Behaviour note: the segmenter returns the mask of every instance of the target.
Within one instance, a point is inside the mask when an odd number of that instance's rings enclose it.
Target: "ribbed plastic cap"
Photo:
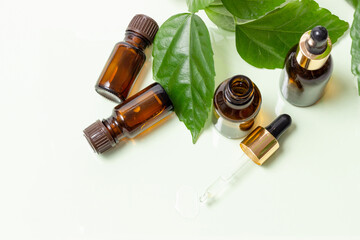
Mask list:
[[[115,146],[115,142],[114,140],[105,126],[100,120],[97,120],[96,122],[92,124],[83,131],[86,138],[91,146],[94,150],[96,153],[100,154]]]
[[[147,16],[142,14],[137,14],[139,15],[135,15],[129,24],[127,28],[127,31],[132,31],[142,35],[143,36],[151,43],[152,43],[157,32],[159,28],[159,27],[155,20]]]

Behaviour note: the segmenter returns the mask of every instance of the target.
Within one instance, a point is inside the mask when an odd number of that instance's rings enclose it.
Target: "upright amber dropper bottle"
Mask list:
[[[280,90],[285,99],[290,103],[296,106],[305,107],[315,104],[323,95],[326,86],[330,79],[333,67],[331,54],[332,45],[326,28],[321,26],[316,26],[310,31],[303,34],[298,45],[294,46],[289,52],[286,58],[284,67],[280,81]]]
[[[128,138],[132,138],[139,134],[159,121],[170,114],[173,109],[173,104],[165,91],[161,85],[157,83],[154,83],[127,99],[122,103],[115,107],[112,115],[108,118],[101,121],[99,120],[94,123],[84,130],[84,134],[90,145],[91,145],[95,152],[102,153],[115,146],[122,139],[126,137]]]
[[[116,102],[121,102],[126,99],[146,59],[144,51],[147,47],[151,45],[159,28],[155,20],[145,15],[139,14],[133,18],[127,28],[124,41],[116,44],[101,74],[95,87],[97,92],[107,98]]]

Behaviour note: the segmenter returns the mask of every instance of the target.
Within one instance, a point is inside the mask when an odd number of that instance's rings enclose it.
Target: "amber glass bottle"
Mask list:
[[[141,69],[146,59],[146,56],[144,52],[145,48],[151,45],[158,30],[158,25],[153,19],[145,15],[140,15],[135,16],[130,23],[126,31],[124,41],[116,44],[101,74],[95,87],[97,92],[107,98],[116,102],[121,102],[126,99],[137,76]]]
[[[219,85],[214,95],[214,99],[213,121],[216,129],[223,135],[229,138],[239,138],[244,137],[254,124],[255,119],[261,107],[261,93],[255,84],[248,78],[242,75],[238,75],[226,80]]]
[[[84,130],[84,135],[96,153],[102,153],[114,146],[122,139],[126,137],[129,138],[133,138],[171,113],[173,109],[173,105],[167,94],[161,85],[157,83],[154,83],[147,87],[115,107],[112,115],[108,118],[101,121],[99,120],[94,123]]]
[[[280,80],[280,89],[282,94],[287,101],[296,106],[305,107],[315,104],[323,95],[326,86],[330,79],[333,67],[331,55],[331,41],[325,28],[321,26],[318,26],[307,32],[301,37],[299,44],[293,47],[289,52],[286,58],[283,71]]]

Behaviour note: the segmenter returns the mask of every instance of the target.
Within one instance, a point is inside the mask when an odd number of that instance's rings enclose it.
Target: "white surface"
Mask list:
[[[216,84],[228,77],[240,73],[249,76],[262,91],[263,103],[260,119],[265,126],[279,113],[289,113],[293,118],[294,125],[280,141],[281,149],[263,167],[249,173],[218,203],[210,207],[201,207],[196,218],[184,218],[175,208],[178,189],[195,189],[200,192],[219,175],[221,170],[240,154],[239,140],[229,140],[219,135],[209,122],[197,143],[193,146],[190,134],[174,115],[154,129],[104,156],[94,155],[81,131],[95,120],[110,116],[114,104],[98,95],[94,90],[94,85],[115,43],[123,39],[126,26],[135,13],[145,13],[162,23],[170,16],[187,10],[185,0],[91,1],[8,1],[0,0],[0,76],[2,87],[0,98],[1,119],[0,158],[0,239],[189,239],[294,239],[331,236],[339,240],[360,237],[360,155],[359,151],[360,123],[360,99],[357,95],[356,85],[350,70],[350,38],[348,33],[333,49],[335,64],[333,76],[325,95],[319,103],[309,108],[296,108],[284,101],[279,95],[278,82],[280,70],[271,71],[253,68],[242,60],[235,51],[234,35],[218,29],[200,12],[209,29],[215,54]],[[318,0],[320,5],[329,9],[343,19],[351,23],[353,10],[343,1]],[[148,61],[131,94],[152,82],[151,61]]]

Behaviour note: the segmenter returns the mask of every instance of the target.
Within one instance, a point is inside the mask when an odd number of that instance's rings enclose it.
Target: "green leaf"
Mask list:
[[[193,143],[195,143],[207,119],[211,107],[214,90],[214,82],[215,72],[212,47],[208,30],[201,18],[194,14],[184,13],[170,17],[160,28],[155,39],[153,49],[153,74],[156,80],[164,87],[168,94],[174,105],[175,111],[180,120],[184,122],[187,128],[191,131]]]
[[[352,62],[351,66],[352,72],[356,77],[358,82],[358,91],[360,96],[360,4],[359,4],[356,9],[354,16],[354,20],[351,27],[350,33],[352,40],[351,52],[352,58]]]
[[[241,19],[256,19],[262,16],[278,7],[286,1],[287,0],[222,0],[223,3],[227,10],[235,16],[240,18]]]
[[[188,7],[189,12],[194,13],[200,10],[204,9],[210,5],[215,0],[186,0]]]
[[[234,16],[225,8],[221,2],[222,1],[215,1],[215,2],[206,8],[205,7],[205,12],[210,20],[214,23],[219,27],[225,30],[234,32],[235,30],[235,23]]]
[[[290,48],[297,44],[302,34],[307,31],[318,25],[326,26],[333,44],[344,34],[348,27],[348,23],[341,20],[326,9],[320,8],[318,4],[312,0],[303,0],[301,1],[293,1],[282,7],[257,20],[236,26],[236,44],[238,52],[244,60],[255,67],[272,69],[277,68],[282,68],[285,57]]]
[[[349,4],[356,8],[358,4],[358,1],[360,0],[346,0]]]

